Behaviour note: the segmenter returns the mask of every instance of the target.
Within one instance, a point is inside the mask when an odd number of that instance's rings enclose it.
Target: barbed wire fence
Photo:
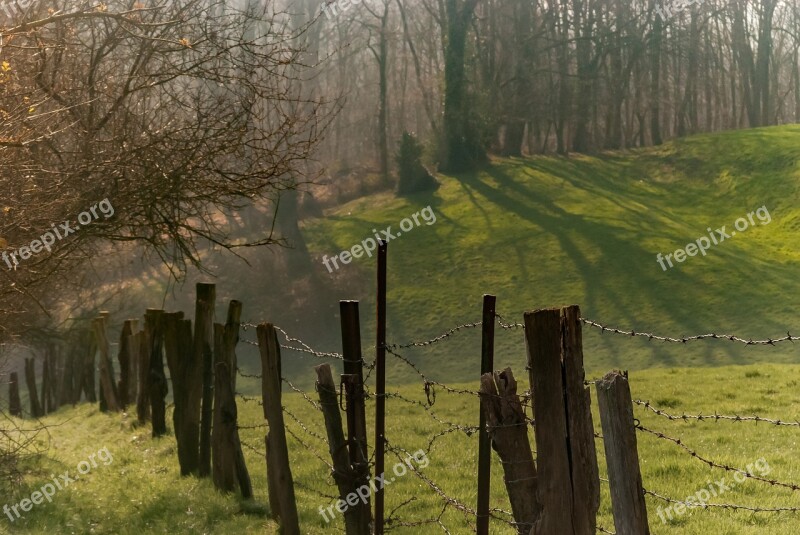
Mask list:
[[[421,449],[403,443],[405,437],[386,437],[386,451],[402,462],[420,450],[430,459],[438,442],[456,436],[470,439],[478,434],[479,427],[469,422],[458,422],[436,410],[437,395],[455,396],[465,399],[472,418],[478,411],[481,393],[462,386],[453,386],[432,378],[415,359],[408,356],[407,349],[427,349],[483,325],[481,321],[459,324],[434,337],[400,344],[387,342],[384,348],[388,357],[420,380],[419,400],[409,394],[409,390],[385,392],[387,407],[392,410],[414,411],[426,417],[430,430]],[[335,470],[328,455],[329,443],[324,434],[316,431],[323,422],[321,407],[313,392],[307,392],[283,376],[282,381],[290,391],[298,395],[307,411],[283,406],[287,433],[293,443],[319,462],[313,470],[306,467],[294,477],[295,486],[326,505],[340,499],[334,476]],[[456,496],[448,487],[449,481],[437,482],[431,470],[408,464],[409,471],[428,495],[424,500],[434,515],[417,519],[421,507],[409,508],[422,500],[420,496],[412,496],[391,508],[386,519],[386,530],[432,526],[444,533],[458,533],[466,527],[475,533],[477,514],[470,496]],[[797,483],[767,478],[727,463],[714,460],[678,438],[645,426],[637,419],[634,427],[639,433],[666,443],[713,470],[796,492],[800,487]],[[716,340],[748,345],[774,345],[800,339],[790,334],[775,338],[751,339],[733,335],[711,333],[692,336],[666,336],[612,327],[581,317],[580,322],[594,332],[675,344],[706,340]],[[800,427],[800,420],[793,418],[771,418],[755,415],[723,414],[716,411],[706,414],[672,414],[648,401],[636,399],[632,402],[637,409],[661,418],[666,422],[718,422],[767,424],[776,427]],[[755,513],[798,513],[800,506],[761,507],[751,504],[679,500],[660,490],[648,489],[645,484],[641,492],[647,497],[658,502],[706,511],[725,510]],[[310,355],[320,361],[345,361],[342,353],[316,350],[309,344],[276,327],[283,337],[280,350]],[[264,422],[238,425],[243,434],[242,446],[261,456],[266,456],[265,448],[252,437],[262,438],[268,426]],[[503,526],[513,533],[529,527],[516,525],[512,512],[505,509],[507,501],[490,509],[491,521],[496,524],[492,532]],[[525,424],[531,431],[535,425],[530,390],[518,395],[525,414]],[[524,324],[509,322],[498,313],[495,324],[505,331],[525,330]],[[264,403],[260,398],[237,393],[237,397],[245,403]],[[375,367],[375,361],[361,361],[367,380]],[[374,402],[377,395],[365,385],[365,402]],[[238,370],[241,377],[261,380],[261,374],[248,374]],[[599,533],[615,533],[606,526],[597,525]],[[257,346],[257,342],[242,336],[241,342]],[[245,333],[256,325],[245,322],[242,326]],[[370,460],[370,468],[374,467],[374,451]],[[595,430],[595,437],[602,441],[602,435]]]

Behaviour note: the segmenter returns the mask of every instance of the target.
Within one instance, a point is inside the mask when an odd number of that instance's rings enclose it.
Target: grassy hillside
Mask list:
[[[50,481],[50,474],[75,473],[78,463],[105,447],[114,460],[99,465],[53,498],[52,504],[37,505],[20,520],[0,519],[0,533],[129,535],[165,533],[173,534],[276,533],[275,525],[264,516],[267,500],[263,456],[263,429],[243,429],[245,452],[256,495],[256,503],[247,503],[216,493],[208,481],[179,477],[174,436],[152,440],[147,429],[134,427],[128,418],[98,413],[95,406],[84,405],[48,416],[50,450],[45,459],[26,463],[27,473],[22,491],[5,499],[5,504],[15,504]],[[794,393],[800,383],[800,366],[795,365],[722,366],[713,371],[681,368],[649,370],[631,374],[632,395],[649,401],[675,414],[756,414],[786,421],[800,420],[800,406]],[[388,398],[388,442],[411,452],[427,449],[428,465],[420,471],[445,493],[470,507],[475,507],[477,436],[456,432],[442,435],[428,448],[431,437],[447,428],[435,418],[465,426],[477,425],[477,399],[471,396],[441,393],[429,411],[395,396]],[[784,482],[800,482],[800,467],[794,451],[800,429],[749,422],[672,422],[636,406],[635,415],[645,427],[676,437],[705,457],[743,469],[761,459],[770,467],[766,477]],[[302,534],[342,533],[341,517],[327,525],[318,513],[319,506],[328,507],[334,500],[320,496],[336,494],[323,459],[327,458],[326,445],[313,434],[324,433],[321,416],[300,395],[288,394],[285,400],[288,428],[299,439],[289,436],[291,466],[295,478]],[[639,432],[638,439],[644,487],[681,501],[725,477],[729,487],[733,476],[720,469],[711,469],[670,442]],[[664,502],[647,497],[651,531],[660,534],[703,535],[744,534],[775,535],[791,532],[800,513],[755,513],[715,509],[694,509],[662,523],[657,512]],[[407,535],[443,533],[435,524],[404,528],[401,523],[434,519],[443,511],[443,500],[425,483],[410,472],[387,487],[387,512],[406,502],[395,514],[394,534]],[[797,492],[752,480],[734,486],[709,502],[768,508],[797,506]],[[492,507],[509,510],[499,460],[493,455]],[[449,506],[441,516],[442,524],[455,534],[471,533],[469,517]],[[239,423],[244,426],[262,424],[261,408],[253,402],[241,402]],[[607,483],[601,483],[600,525],[613,529]],[[426,402],[421,387],[409,386],[389,390],[412,401]],[[606,476],[602,440],[597,442],[601,478]],[[493,521],[491,533],[512,533],[503,523]],[[387,456],[387,469],[392,469],[398,458]],[[595,412],[595,429],[601,428]],[[310,432],[305,431],[294,418],[303,423]]]
[[[800,293],[798,262],[800,255],[800,196],[800,125],[690,137],[657,148],[598,155],[495,160],[489,169],[465,176],[439,176],[442,186],[434,195],[403,199],[385,193],[354,201],[316,220],[307,221],[303,229],[319,262],[320,273],[339,287],[338,297],[362,299],[365,336],[371,343],[375,257],[357,259],[330,275],[322,263],[322,254],[331,256],[371,236],[373,229],[398,228],[400,220],[429,205],[436,211],[436,224],[420,226],[389,243],[389,338],[396,344],[437,334],[458,323],[480,319],[481,294],[496,293],[499,309],[509,320],[520,321],[523,310],[574,303],[581,304],[583,316],[614,326],[675,336],[716,331],[757,338],[778,337],[790,329],[800,333],[795,297]],[[789,344],[777,348],[737,347],[721,343],[678,347],[638,340],[621,347],[596,331],[586,333],[587,367],[598,372],[614,367],[641,369],[656,366],[707,366],[753,362],[796,362],[797,351]],[[478,335],[469,335],[409,356],[426,365],[431,375],[448,380],[473,380],[480,368]],[[656,259],[702,237],[725,225],[730,238],[719,244],[664,271]],[[498,355],[499,363],[519,365],[525,358],[517,337],[500,337]],[[733,235],[735,221],[764,206],[765,224],[753,214],[754,225]],[[396,371],[391,380],[407,379]]]

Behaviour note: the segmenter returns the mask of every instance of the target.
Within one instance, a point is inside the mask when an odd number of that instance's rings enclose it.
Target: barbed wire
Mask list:
[[[656,431],[651,430],[638,423],[635,425],[636,429],[653,435],[660,439],[663,439],[673,443],[683,449],[686,453],[713,468],[723,469],[725,471],[738,473],[743,475],[747,478],[766,483],[775,486],[786,488],[795,491],[800,490],[800,485],[793,483],[788,483],[755,475],[743,470],[724,464],[716,462],[702,456],[684,443],[681,439],[677,439]]]
[[[694,502],[678,500],[658,493],[654,491],[646,489],[642,489],[645,495],[649,495],[666,502],[671,503],[683,504],[684,506],[692,508],[701,508],[705,509],[714,508],[733,510],[743,510],[756,513],[763,512],[800,512],[800,507],[772,507],[766,508],[726,503],[712,503]]]
[[[458,325],[435,337],[427,340],[409,342],[405,344],[389,344],[385,347],[393,349],[403,349],[413,347],[425,347],[439,342],[453,335],[461,330],[475,328],[482,325],[482,321],[478,321],[476,322],[466,323]]]
[[[674,337],[657,335],[645,332],[626,331],[618,328],[609,327],[595,321],[584,318],[579,318],[579,321],[588,326],[599,329],[603,333],[608,332],[633,337],[644,337],[650,340],[656,340],[673,343],[684,343],[695,340],[714,339],[725,340],[744,344],[745,345],[774,345],[781,342],[800,340],[800,337],[791,336],[788,331],[786,336],[775,338],[770,338],[759,340],[747,339],[734,335],[712,333],[690,336]]]
[[[663,410],[655,407],[648,401],[643,401],[636,398],[632,403],[642,406],[653,413],[673,421],[678,420],[686,421],[690,420],[703,421],[716,421],[751,422],[763,422],[771,425],[780,426],[785,426],[800,427],[800,421],[790,421],[766,418],[755,415],[751,416],[729,415],[722,415],[717,413],[704,415],[702,414],[693,415],[684,413],[680,415],[676,415],[670,414]]]

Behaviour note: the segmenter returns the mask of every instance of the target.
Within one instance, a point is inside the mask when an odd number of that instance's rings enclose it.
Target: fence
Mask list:
[[[645,426],[635,414],[644,412],[669,422],[760,424],[800,428],[800,421],[731,414],[675,414],[646,400],[632,399],[627,373],[612,371],[600,380],[586,380],[583,364],[583,328],[594,333],[678,344],[714,340],[750,345],[773,345],[800,339],[791,335],[757,340],[712,333],[687,337],[673,337],[616,329],[582,317],[577,306],[526,312],[523,323],[510,323],[495,311],[496,298],[485,295],[482,320],[458,325],[433,338],[400,344],[385,339],[386,245],[379,252],[378,325],[374,359],[363,358],[358,302],[341,302],[342,353],[319,351],[275,325],[241,322],[242,303],[231,301],[225,324],[214,323],[215,288],[209,284],[198,284],[194,331],[185,314],[148,310],[141,331],[136,320],[125,321],[119,341],[117,382],[107,334],[107,315],[101,314],[68,354],[51,350],[45,355],[40,397],[32,359],[26,366],[32,416],[39,416],[65,402],[77,402],[82,396],[112,413],[135,405],[140,422],[151,422],[154,437],[165,433],[167,382],[173,385],[173,423],[182,475],[211,476],[216,488],[250,497],[254,494],[243,451],[254,452],[267,464],[269,507],[286,534],[301,533],[295,489],[337,504],[327,509],[333,519],[333,508],[342,514],[347,534],[380,534],[397,528],[430,526],[449,534],[454,516],[480,535],[504,529],[522,534],[615,532],[596,523],[602,485],[609,486],[615,531],[622,535],[649,533],[647,501],[707,511],[726,510],[756,513],[797,513],[798,507],[761,507],[735,503],[680,500],[643,486],[637,442],[639,435],[659,440],[714,470],[796,492],[800,485],[759,475],[713,458],[670,434]],[[427,349],[467,331],[481,329],[481,376],[476,378],[477,390],[431,379],[406,351]],[[438,440],[458,434],[477,438],[478,466],[473,493],[467,498],[454,496],[424,468],[408,461],[421,452],[428,458]],[[388,477],[385,455],[395,458],[437,504],[438,515],[424,518],[405,516],[418,498],[414,495],[386,513],[386,497],[393,487],[374,484]],[[386,430],[387,412],[394,404],[425,415],[438,430],[427,436],[427,446],[416,452]],[[528,388],[521,392],[512,369],[493,370],[495,327],[499,333],[521,332],[525,339]],[[281,374],[282,353],[304,353],[317,358],[315,392],[304,391]],[[398,363],[420,378],[419,400],[386,387],[387,361]],[[437,394],[466,400],[479,424],[456,423],[435,409]],[[295,478],[290,461],[298,447],[319,461],[320,472],[331,478]],[[491,464],[495,454],[502,469],[510,510],[490,504]],[[235,349],[239,342],[259,348],[262,372],[250,375],[239,368]],[[237,402],[261,405],[265,422],[239,423]],[[250,396],[237,391],[237,376],[261,382],[261,397]],[[13,374],[9,386],[12,413],[22,414],[17,376]],[[284,390],[301,400],[314,422],[285,403]],[[596,447],[601,442],[609,478],[600,478]],[[602,433],[598,432],[590,409],[593,386]],[[370,446],[367,415],[374,412],[375,435]],[[246,439],[263,431],[267,433],[261,445]],[[335,382],[331,362],[341,365],[343,372]]]

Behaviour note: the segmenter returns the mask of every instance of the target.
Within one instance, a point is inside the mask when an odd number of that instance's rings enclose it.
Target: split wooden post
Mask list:
[[[51,387],[50,368],[49,364],[50,362],[50,357],[49,350],[45,350],[44,359],[42,369],[42,382],[41,399],[40,403],[43,411],[43,416],[53,411],[50,391]]]
[[[589,394],[584,384],[584,376],[579,307],[574,306],[561,309],[548,309],[525,313],[524,317],[531,387],[533,396],[538,473],[539,477],[537,499],[542,507],[542,512],[533,529],[531,535],[544,535],[557,532],[568,532],[577,535],[590,535],[596,532],[596,516],[599,505],[599,488]]]
[[[192,419],[196,410],[200,424],[198,469],[200,477],[208,477],[211,473],[211,431],[213,412],[213,357],[214,315],[216,294],[215,285],[206,283],[198,283],[196,287],[196,300],[194,346],[194,365],[198,367],[201,374],[200,398],[195,400],[197,393],[193,390],[190,395],[190,401],[188,409]]]
[[[15,371],[10,374],[9,393],[9,411],[12,416],[22,417],[22,406],[19,391],[19,382],[18,375]]]
[[[620,535],[650,535],[646,507],[639,464],[636,434],[629,383],[627,379],[621,372],[612,371],[595,384],[600,412],[613,512],[616,533]]]
[[[502,372],[482,374],[480,387],[481,405],[488,434],[502,462],[507,490],[517,531],[521,535],[527,535],[541,513],[541,507],[536,497],[538,486],[537,471],[528,436],[528,422],[517,393],[517,383],[510,368]]]
[[[299,535],[300,531],[292,476],[287,446],[281,399],[280,348],[276,331],[272,324],[262,323],[256,328],[262,364],[262,393],[264,414],[269,426],[269,431],[265,438],[267,453],[267,472],[270,495],[270,503],[273,508],[273,513],[277,515],[284,535]]]

